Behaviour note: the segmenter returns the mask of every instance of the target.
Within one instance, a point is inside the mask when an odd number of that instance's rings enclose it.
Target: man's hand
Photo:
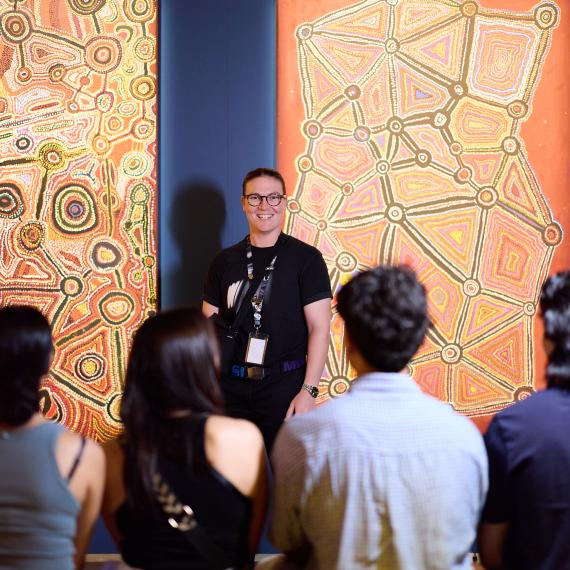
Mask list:
[[[311,411],[314,407],[316,399],[311,396],[305,389],[301,389],[300,391],[291,402],[286,414],[285,419],[286,421],[294,414],[302,414]]]

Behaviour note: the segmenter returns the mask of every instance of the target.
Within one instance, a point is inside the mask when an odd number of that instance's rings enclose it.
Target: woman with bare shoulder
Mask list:
[[[50,327],[44,316],[34,308],[23,306],[11,306],[0,309],[0,557],[2,568],[34,570],[68,570],[82,567],[93,526],[99,512],[103,491],[105,460],[102,450],[97,444],[65,429],[59,424],[44,420],[39,411],[39,390],[41,378],[48,372],[53,352]]]
[[[196,309],[182,309],[161,313],[145,321],[135,335],[129,359],[121,415],[125,428],[124,439],[106,444],[107,478],[102,515],[126,562],[135,568],[168,570],[172,568],[199,569],[215,568],[218,564],[233,568],[243,568],[256,549],[262,529],[267,501],[267,480],[263,439],[258,429],[248,421],[224,417],[222,397],[218,381],[219,357],[215,334],[209,321]],[[184,532],[170,525],[160,501],[161,492],[154,483],[158,478],[173,496],[172,501],[185,507],[198,531]]]

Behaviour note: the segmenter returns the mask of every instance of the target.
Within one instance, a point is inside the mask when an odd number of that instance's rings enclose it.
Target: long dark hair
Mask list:
[[[8,306],[0,309],[0,388],[2,392],[0,398],[0,422],[15,427],[25,424],[39,408],[39,387],[41,379],[48,371],[53,348],[50,326],[46,319],[37,309],[27,306]]]
[[[219,383],[219,357],[217,341],[212,325],[197,308],[189,308],[163,312],[146,320],[135,334],[128,362],[125,390],[121,407],[121,416],[124,424],[126,441],[124,477],[128,503],[135,512],[148,512],[154,510],[154,496],[152,488],[152,476],[157,468],[159,453],[189,466],[195,463],[194,445],[189,435],[189,425],[206,414],[221,413],[223,406],[222,395]]]
[[[544,283],[541,294],[540,305],[544,326],[544,336],[551,343],[552,349],[548,355],[548,363],[546,373],[547,383],[549,387],[555,386],[570,390],[570,271],[564,271],[549,277]]]

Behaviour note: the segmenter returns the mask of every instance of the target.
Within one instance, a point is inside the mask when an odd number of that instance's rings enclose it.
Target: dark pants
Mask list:
[[[278,374],[271,374],[261,379],[251,379],[227,376],[222,378],[221,383],[225,399],[226,413],[231,417],[247,419],[256,424],[262,433],[268,453],[270,452],[279,429],[291,402],[301,389],[306,369],[302,368],[290,372]]]

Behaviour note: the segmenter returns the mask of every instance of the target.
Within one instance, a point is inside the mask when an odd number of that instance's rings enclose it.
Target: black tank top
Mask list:
[[[194,511],[197,522],[237,569],[242,567],[248,559],[247,544],[251,510],[251,500],[243,495],[226,479],[218,472],[207,464],[204,447],[204,426],[207,418],[203,418],[193,424],[197,433],[188,435],[197,443],[195,452],[200,463],[207,466],[201,469],[190,469],[167,458],[159,458],[159,470],[181,502],[189,505]],[[166,570],[183,569],[206,570],[210,567],[207,562],[180,531],[170,527],[163,512],[143,518],[135,516],[125,501],[116,514],[117,525],[124,539],[120,550],[126,564],[146,570]]]

